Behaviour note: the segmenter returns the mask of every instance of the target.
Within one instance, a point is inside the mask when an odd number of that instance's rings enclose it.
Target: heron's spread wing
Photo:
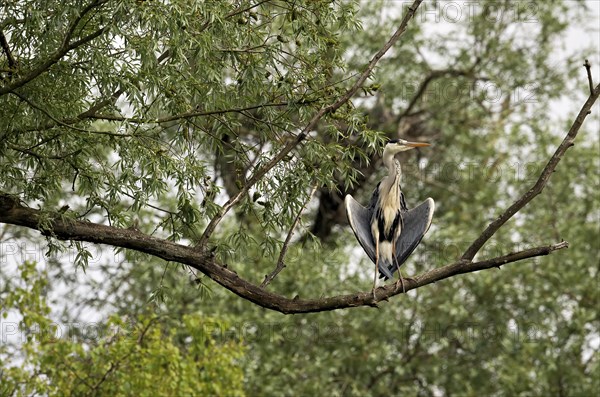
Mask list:
[[[345,205],[347,217],[351,227],[357,239],[370,259],[375,263],[375,250],[373,238],[371,232],[370,220],[371,220],[373,209],[364,207],[355,200],[351,195],[347,195],[345,199]]]
[[[351,227],[357,239],[370,259],[375,263],[376,259],[374,241],[371,232],[371,224],[370,226],[373,210],[373,205],[366,208],[353,199],[352,195],[347,195],[345,199],[345,206],[348,219]],[[379,271],[386,277],[392,277],[392,273],[388,270],[388,266],[380,262]]]
[[[396,243],[396,256],[399,265],[402,265],[418,245],[430,226],[434,210],[434,203],[433,199],[429,198],[418,206],[412,209],[402,213],[403,221],[404,225],[401,233]],[[366,208],[359,204],[352,196],[347,195],[345,199],[345,204],[347,216],[351,227],[357,239],[371,260],[375,263],[375,248],[370,226],[373,208]],[[393,278],[393,272],[397,270],[395,264],[387,266],[380,266],[380,277],[389,278]]]
[[[402,265],[412,253],[419,244],[430,227],[435,207],[433,199],[429,198],[418,206],[406,212],[402,213],[404,224],[402,231],[396,243],[396,255],[398,266]],[[395,263],[387,268],[392,273],[397,272],[397,267]]]

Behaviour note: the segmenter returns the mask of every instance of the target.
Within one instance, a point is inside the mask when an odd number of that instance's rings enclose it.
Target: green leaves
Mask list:
[[[239,191],[250,173],[278,153],[281,147],[307,124],[317,110],[335,100],[347,83],[333,74],[344,67],[337,33],[357,28],[352,21],[355,11],[351,3],[305,2],[291,4],[283,1],[239,4],[232,2],[151,2],[125,1],[92,3],[85,9],[78,3],[58,2],[38,7],[33,0],[27,6],[7,2],[2,9],[4,32],[9,39],[13,57],[19,61],[21,75],[40,63],[46,65],[35,78],[15,91],[0,96],[2,138],[6,143],[1,149],[0,172],[8,177],[0,182],[0,190],[21,195],[22,199],[48,201],[59,196],[82,216],[103,215],[111,225],[128,226],[134,217],[154,216],[143,224],[149,230],[162,230],[175,239],[190,237],[190,226],[208,222],[222,200],[213,196],[227,180],[200,193],[202,182],[228,170],[213,165],[223,155],[237,168],[234,184]],[[326,141],[316,138],[307,150],[314,153],[301,173],[289,167],[278,168],[276,184],[265,183],[258,190],[265,196],[280,196],[272,208],[287,215],[283,220],[289,221],[313,180],[332,186],[335,161],[344,160],[342,174],[352,180],[350,157],[334,156]],[[334,136],[340,125],[347,121],[352,135],[365,126],[357,112],[349,108],[339,112],[322,126]],[[65,40],[73,42],[104,27],[111,28],[89,42],[83,42],[56,60],[51,52]],[[160,221],[164,211],[151,209],[156,200],[172,203],[164,209],[170,218]],[[266,228],[285,227],[290,222],[269,223],[279,219],[271,216]],[[25,20],[9,17],[27,15]]]
[[[133,319],[114,315],[104,324],[87,324],[95,327],[96,337],[84,339],[86,335],[78,335],[78,331],[85,331],[86,323],[56,323],[48,318],[49,309],[43,295],[43,290],[47,284],[46,275],[37,271],[34,263],[26,262],[21,267],[21,274],[2,292],[3,312],[17,309],[23,318],[18,328],[19,333],[27,333],[29,337],[20,341],[22,354],[17,362],[5,355],[5,342],[0,347],[0,362],[3,366],[0,390],[3,394],[29,395],[34,394],[59,394],[80,395],[91,393],[98,395],[165,395],[173,393],[179,395],[201,393],[206,395],[227,393],[231,395],[243,395],[242,384],[242,372],[237,364],[244,355],[244,348],[238,338],[225,336],[229,328],[227,323],[199,315],[188,315],[174,328],[173,319],[166,316],[141,315]],[[27,284],[21,287],[16,286],[17,280]],[[44,377],[31,376],[30,370]]]

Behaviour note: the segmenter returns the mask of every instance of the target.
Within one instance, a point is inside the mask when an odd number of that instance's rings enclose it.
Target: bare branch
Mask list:
[[[260,180],[270,170],[283,159],[299,144],[306,138],[309,132],[313,130],[324,116],[335,111],[350,100],[361,87],[373,71],[378,62],[399,39],[405,31],[409,22],[413,17],[422,0],[415,0],[404,16],[399,27],[381,49],[377,52],[352,86],[347,92],[336,101],[330,105],[319,110],[313,117],[302,131],[292,140],[275,156],[268,162],[252,174],[245,185],[236,196],[230,198],[222,207],[219,213],[211,219],[197,245],[201,247],[205,246],[208,239],[212,234],[218,224],[231,209],[245,196],[252,186]]]
[[[488,269],[496,267],[497,268],[505,264],[539,256],[547,255],[557,250],[568,248],[568,242],[564,241],[553,245],[536,247],[494,258],[477,262],[472,262],[465,260],[461,260],[453,264],[429,271],[415,278],[416,284],[420,286],[439,281],[456,275]]]
[[[589,87],[590,91],[590,95],[594,95],[593,82],[591,71],[591,65],[587,59],[586,59],[583,66],[586,68],[586,69],[588,80]]]
[[[552,174],[568,148],[574,145],[574,141],[584,120],[591,111],[592,107],[600,94],[600,84],[593,89],[592,93],[583,106],[565,138],[552,156],[543,170],[534,186],[531,188],[508,208],[482,232],[480,236],[471,244],[462,256],[461,259],[470,261],[490,238],[513,216],[526,205],[535,197],[542,192]]]
[[[311,200],[317,189],[319,185],[315,184],[310,193],[304,204],[298,213],[291,226],[283,245],[277,262],[276,267],[271,273],[265,276],[264,280],[261,285],[261,288],[265,288],[285,267],[284,259],[288,249],[291,239],[303,213]]]

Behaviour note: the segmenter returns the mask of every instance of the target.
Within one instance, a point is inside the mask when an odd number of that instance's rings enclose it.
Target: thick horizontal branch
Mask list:
[[[477,253],[490,238],[513,216],[534,198],[541,193],[568,148],[574,145],[574,141],[585,119],[590,112],[592,107],[600,95],[600,84],[593,89],[592,93],[584,104],[575,120],[564,139],[550,159],[532,188],[531,188],[502,213],[496,220],[494,220],[468,248],[463,255],[461,259],[466,260],[472,260]]]
[[[12,196],[0,193],[0,222],[27,227],[38,231],[47,236],[52,236],[61,240],[82,241],[130,249],[170,261],[181,263],[195,268],[235,294],[260,306],[287,314],[327,311],[358,306],[376,306],[377,302],[402,293],[402,288],[393,284],[377,289],[375,300],[371,291],[316,299],[306,299],[288,298],[268,291],[241,278],[221,264],[209,253],[169,241],[149,236],[134,229],[123,229],[94,223],[62,218],[58,215],[49,222],[40,222],[46,219],[41,211],[23,206]],[[405,280],[405,290],[408,291],[459,274],[478,271],[537,256],[544,255],[569,246],[565,241],[554,245],[534,248],[479,262],[460,261],[440,268],[436,268],[414,278]]]

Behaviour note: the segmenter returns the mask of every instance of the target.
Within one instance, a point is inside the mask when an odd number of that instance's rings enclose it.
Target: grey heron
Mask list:
[[[429,143],[411,142],[401,139],[388,141],[383,152],[383,163],[388,170],[388,175],[379,182],[372,195],[370,202],[366,208],[356,202],[351,195],[347,195],[345,199],[346,212],[351,227],[357,239],[369,257],[375,263],[375,271],[373,287],[374,300],[378,273],[385,280],[393,277],[393,271],[398,270],[398,282],[405,293],[404,281],[400,272],[400,267],[414,250],[430,226],[434,210],[434,201],[430,197],[418,206],[409,210],[406,204],[404,194],[401,189],[401,170],[400,163],[395,157],[398,153],[419,147],[429,146]]]

